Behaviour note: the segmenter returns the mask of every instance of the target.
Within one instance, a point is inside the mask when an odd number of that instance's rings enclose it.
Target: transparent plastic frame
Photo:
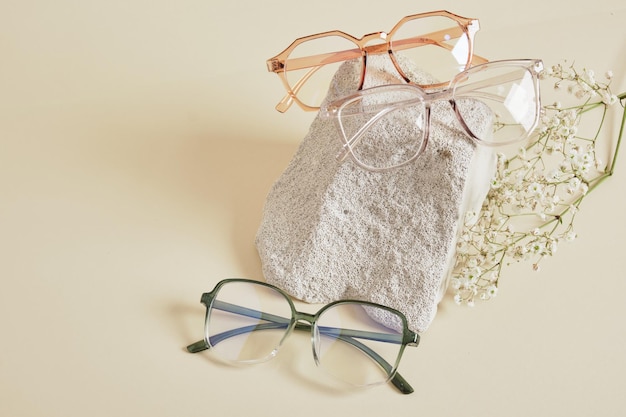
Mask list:
[[[395,51],[433,44],[451,51],[451,47],[444,42],[465,35],[468,41],[468,54],[461,70],[489,61],[473,53],[474,34],[479,30],[479,20],[472,18],[463,17],[443,10],[405,16],[388,32],[374,32],[357,38],[338,30],[330,31],[299,38],[277,55],[267,60],[268,71],[276,73],[280,78],[287,92],[286,96],[277,104],[276,109],[280,112],[284,112],[290,108],[294,101],[305,111],[317,111],[320,106],[311,106],[301,101],[298,97],[298,92],[311,76],[321,67],[330,63],[342,62],[354,59],[358,59],[362,61],[358,91],[363,87],[367,63],[366,55],[388,54],[401,77],[408,83],[412,83],[407,73],[401,68],[394,54]],[[354,49],[292,59],[288,59],[294,49],[305,42],[331,36],[336,36],[346,39],[355,45]],[[407,22],[436,16],[447,17],[458,24],[454,27],[433,33],[422,34],[411,38],[394,41],[394,36]],[[298,69],[311,68],[298,82],[291,86],[285,72]],[[432,84],[415,84],[422,88],[439,88],[447,86],[450,80],[446,80]],[[382,43],[367,45],[378,41],[385,41]]]
[[[314,314],[310,314],[297,311],[288,294],[279,288],[264,282],[245,279],[226,279],[219,282],[211,292],[204,293],[201,298],[201,303],[206,306],[205,329],[204,339],[187,346],[187,350],[191,353],[195,353],[210,349],[222,341],[235,336],[255,331],[284,329],[284,335],[280,343],[294,330],[310,332],[314,353],[316,340],[321,332],[331,334],[340,341],[350,345],[368,356],[380,366],[387,375],[387,379],[380,383],[391,382],[402,394],[409,394],[413,392],[413,388],[397,371],[400,360],[406,346],[415,346],[419,344],[420,336],[408,328],[406,317],[400,312],[391,308],[370,302],[357,300],[340,300],[327,304]],[[320,329],[316,324],[318,318],[327,310],[343,304],[357,304],[365,308],[372,307],[391,313],[401,320],[402,332],[398,336],[386,334],[347,329],[329,328]],[[240,283],[267,287],[282,295],[291,310],[291,317],[284,317],[221,301],[216,299],[221,288],[232,283]],[[253,317],[261,319],[264,323],[254,326],[247,326],[211,335],[209,323],[212,308],[247,317]],[[399,350],[395,363],[390,363],[358,339],[398,344]],[[271,359],[274,355],[269,357],[261,360]]]
[[[501,146],[525,140],[531,135],[539,122],[541,103],[539,81],[539,74],[543,69],[543,63],[539,58],[495,61],[475,66],[458,74],[441,90],[429,92],[415,85],[409,84],[395,84],[383,85],[365,89],[326,104],[320,111],[321,117],[334,118],[343,146],[336,158],[341,162],[349,156],[362,168],[371,171],[384,171],[405,165],[415,160],[423,152],[427,145],[430,131],[431,105],[438,101],[449,101],[457,120],[467,136],[478,144],[490,146]],[[515,81],[520,77],[510,74],[503,74],[474,82],[463,83],[476,74],[486,71],[514,67],[524,69],[524,76],[528,78],[534,95],[533,112],[533,119],[525,122],[524,130],[521,135],[496,142],[476,135],[468,126],[457,103],[457,98],[488,99],[496,101],[503,101],[504,97],[477,90]],[[414,155],[403,162],[389,167],[375,167],[361,161],[353,150],[370,128],[381,118],[395,110],[417,105],[423,106],[424,125],[422,142]],[[354,103],[360,102],[369,97],[373,103],[377,103],[376,96],[402,91],[413,98],[396,102],[369,106],[365,109],[361,106],[350,106]],[[347,118],[359,112],[365,112],[373,114],[352,134],[347,133],[342,122],[342,118]]]

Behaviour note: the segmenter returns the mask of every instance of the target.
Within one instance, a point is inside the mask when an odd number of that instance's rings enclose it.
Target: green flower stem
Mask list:
[[[582,195],[571,203],[574,206],[579,207],[583,199],[609,177],[613,175],[618,155],[626,124],[626,106],[623,105],[624,109],[617,141],[614,151],[612,161],[609,169],[602,174],[588,182],[589,188],[586,194]],[[601,105],[605,106],[599,128],[594,139],[594,143],[598,137],[605,120],[608,106],[602,102],[598,102],[586,105],[587,109],[582,112],[585,112]],[[550,234],[554,232],[562,220],[562,217],[570,211],[570,206],[568,206],[558,215],[553,219],[540,226],[541,229],[557,221],[558,222],[550,233]],[[620,101],[621,102],[626,99],[626,91],[617,96]]]
[[[612,160],[609,169],[604,173],[595,179],[590,182],[589,187],[588,194],[609,177],[613,175],[618,157],[621,143],[624,133],[626,122],[626,105],[622,104],[624,110],[623,110],[621,123],[617,141],[614,151]],[[626,99],[626,91],[617,96],[621,103]],[[577,201],[582,199],[585,196],[581,196]],[[604,114],[603,116],[602,122],[604,122]]]
[[[623,136],[626,123],[626,103],[623,102],[626,100],[626,92],[622,92],[618,97],[624,109],[622,116],[622,120],[618,136],[618,138],[614,153],[612,162],[609,171],[609,175],[612,175],[614,171],[616,162],[620,147],[621,141]]]

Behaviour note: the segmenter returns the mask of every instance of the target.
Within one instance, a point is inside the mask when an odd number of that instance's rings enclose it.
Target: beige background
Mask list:
[[[397,415],[444,416],[622,416],[626,405],[626,313],[623,239],[626,234],[626,155],[621,154],[617,174],[591,195],[584,204],[576,225],[581,239],[563,247],[534,274],[527,263],[508,268],[497,299],[471,309],[459,307],[447,298],[419,348],[407,350],[400,370],[416,389],[414,395],[400,396],[389,385],[342,395],[323,389],[321,371],[314,369],[307,337],[295,337],[275,362],[238,370],[211,362],[210,355],[188,355],[183,347],[201,336],[204,310],[198,298],[222,278],[237,276],[263,279],[253,241],[267,190],[289,161],[314,116],[295,107],[281,115],[273,107],[284,93],[277,76],[267,73],[264,62],[299,36],[337,28],[356,35],[389,29],[404,15],[444,8],[462,15],[480,18],[482,28],[477,37],[476,52],[493,59],[538,57],[551,64],[567,58],[599,72],[615,71],[614,91],[626,91],[626,9],[621,1],[533,0],[505,3],[491,0],[420,2],[297,1],[97,0],[2,1],[0,7],[0,416],[243,416]]]

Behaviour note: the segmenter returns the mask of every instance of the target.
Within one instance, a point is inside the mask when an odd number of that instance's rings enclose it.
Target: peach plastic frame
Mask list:
[[[362,88],[365,77],[367,55],[388,53],[396,69],[406,82],[413,84],[408,77],[402,70],[393,53],[391,43],[394,35],[407,21],[434,16],[440,16],[447,17],[458,23],[458,27],[451,30],[443,30],[396,42],[392,45],[395,50],[411,48],[435,42],[438,46],[451,49],[449,45],[440,42],[444,40],[444,35],[448,35],[454,38],[458,38],[465,34],[469,40],[468,51],[468,57],[464,69],[479,64],[489,62],[484,58],[473,54],[473,47],[474,35],[479,29],[479,23],[477,19],[463,17],[444,10],[430,12],[410,15],[403,18],[388,32],[376,32],[365,35],[359,39],[338,30],[330,31],[304,37],[298,38],[281,53],[267,60],[268,71],[276,73],[280,77],[287,92],[286,96],[277,104],[276,109],[280,112],[285,112],[295,101],[304,111],[317,111],[319,107],[310,106],[302,102],[297,98],[297,94],[302,86],[316,70],[325,64],[346,61],[351,59],[360,58],[363,62],[358,90]],[[290,54],[298,45],[311,40],[328,36],[337,36],[342,37],[354,43],[359,48],[306,57],[289,59],[289,69],[313,68],[291,88],[286,76],[286,63]],[[437,84],[425,85],[415,84],[422,88],[440,88],[448,85],[449,80]],[[386,42],[367,46],[367,43],[377,40],[383,40]]]

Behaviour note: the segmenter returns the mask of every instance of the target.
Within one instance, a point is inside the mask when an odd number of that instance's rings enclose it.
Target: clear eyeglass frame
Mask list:
[[[413,393],[413,388],[397,371],[400,360],[406,346],[415,346],[419,344],[420,336],[409,329],[405,316],[395,309],[366,301],[354,300],[341,300],[326,304],[315,315],[297,311],[288,294],[281,289],[265,282],[237,278],[221,280],[213,290],[202,295],[200,302],[206,306],[204,339],[186,346],[189,353],[196,353],[209,349],[214,350],[219,359],[235,364],[251,364],[265,361],[275,357],[286,338],[294,331],[310,331],[313,353],[316,365],[320,366],[320,337],[329,337],[350,349],[355,358],[364,357],[379,367],[384,378],[369,385],[374,385],[390,382],[403,394]],[[370,316],[365,310],[369,309],[393,318],[394,322],[393,332],[385,333],[374,331],[364,331],[354,327],[350,328],[320,325],[319,320],[327,315],[333,318],[333,311],[346,307],[363,309],[362,316]],[[271,333],[272,330],[281,332],[264,355],[257,357],[246,352],[246,344],[237,342],[235,350],[228,346],[219,353],[220,343],[254,334]],[[279,313],[265,311],[249,301],[244,302],[242,288],[252,291],[259,291],[263,294],[270,294],[278,299],[281,309]],[[390,359],[371,348],[368,342],[393,345],[396,358]],[[221,293],[230,291],[226,289],[231,289],[231,298],[243,298],[236,303],[227,296],[222,297]],[[257,341],[262,339],[256,339],[247,345],[253,345],[251,349],[264,348]],[[241,326],[240,317],[251,322]],[[268,306],[265,295],[259,303]],[[233,358],[235,354],[248,355],[244,358]],[[229,313],[229,318],[222,318],[222,313]],[[223,323],[216,324],[211,321],[220,319]],[[341,379],[340,375],[330,372],[332,376]],[[349,362],[353,356],[347,356]]]
[[[531,136],[538,124],[541,111],[541,102],[539,76],[544,67],[541,59],[513,59],[489,62],[472,67],[456,75],[443,90],[427,91],[412,84],[393,84],[371,87],[322,105],[319,116],[334,119],[343,146],[337,156],[338,161],[342,161],[349,157],[359,166],[367,171],[380,172],[390,170],[409,164],[422,154],[428,144],[433,103],[441,101],[449,103],[463,132],[477,144],[495,147],[523,141]],[[376,166],[363,160],[359,155],[358,148],[360,143],[376,123],[395,111],[419,106],[422,127],[411,154],[401,162],[384,166]],[[512,109],[511,113],[520,112],[525,113],[524,120],[514,120],[508,123],[502,122],[495,109],[492,129],[488,135],[479,133],[468,120],[475,115],[458,103],[462,100],[466,103],[496,103],[505,105]],[[513,87],[508,95],[500,96],[494,92],[503,85]],[[407,97],[399,101],[387,102],[381,98],[391,94]],[[347,124],[357,117],[363,117],[363,121],[356,123],[356,127],[349,129]],[[511,132],[511,126],[517,127],[516,131]],[[490,109],[489,104],[483,107]],[[511,118],[520,117],[514,114]]]
[[[357,90],[362,89],[365,78],[368,55],[388,54],[399,75],[408,83],[412,83],[411,76],[399,62],[396,56],[397,52],[430,45],[438,47],[455,56],[459,64],[458,72],[489,61],[484,58],[474,54],[473,49],[475,33],[480,29],[478,19],[459,16],[445,10],[441,10],[405,16],[388,32],[374,32],[358,38],[341,31],[335,30],[299,38],[277,55],[267,60],[268,71],[276,73],[280,78],[287,93],[275,108],[280,112],[286,112],[295,101],[304,111],[316,111],[320,107],[318,103],[308,103],[299,96],[303,87],[318,70],[330,64],[352,60],[359,60],[361,67]],[[292,57],[293,51],[308,43],[334,37],[344,39],[349,49],[324,51],[311,56]],[[452,26],[429,33],[416,33],[407,38],[403,38],[403,28],[415,22],[434,18],[445,18]],[[415,84],[423,88],[441,88],[448,84],[449,78],[430,84]],[[465,46],[460,54],[449,43],[452,39],[464,39]],[[287,73],[301,69],[309,69],[295,81],[290,81]],[[439,74],[431,74],[437,78]]]

